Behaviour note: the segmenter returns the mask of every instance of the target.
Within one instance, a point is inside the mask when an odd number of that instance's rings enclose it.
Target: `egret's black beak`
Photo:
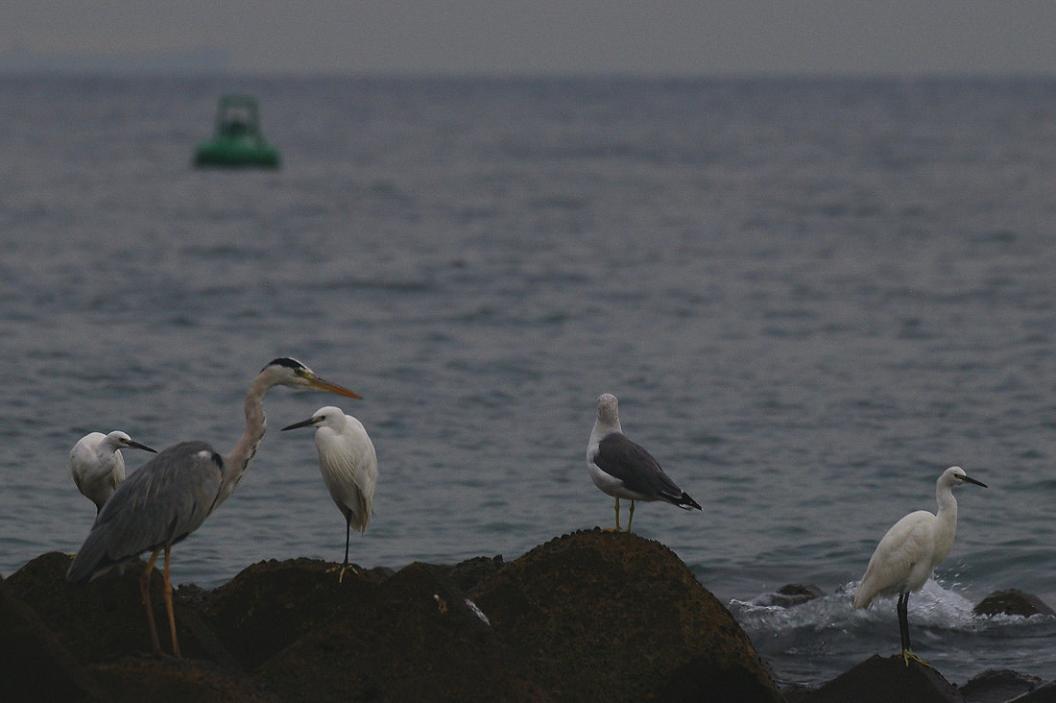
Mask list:
[[[157,453],[157,451],[150,447],[135,441],[130,440],[127,442],[127,446],[147,451],[153,453]]]
[[[298,428],[309,427],[314,425],[314,418],[309,418],[309,419],[299,422],[283,427],[281,431],[285,431]]]
[[[980,486],[985,488],[989,487],[986,484],[979,481],[966,475],[962,477],[962,481]]]

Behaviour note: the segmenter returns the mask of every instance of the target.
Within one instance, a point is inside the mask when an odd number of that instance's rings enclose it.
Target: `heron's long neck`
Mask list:
[[[225,500],[232,492],[254,456],[266,430],[266,418],[263,407],[263,398],[272,384],[262,377],[258,377],[251,385],[246,395],[244,403],[246,426],[242,435],[233,448],[225,458],[222,471],[223,485],[219,502]]]

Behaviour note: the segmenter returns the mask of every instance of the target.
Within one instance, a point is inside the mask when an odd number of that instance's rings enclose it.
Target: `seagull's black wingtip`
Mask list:
[[[683,491],[680,497],[672,502],[675,505],[683,509],[688,510],[693,509],[702,510],[702,506],[696,502],[693,498]]]

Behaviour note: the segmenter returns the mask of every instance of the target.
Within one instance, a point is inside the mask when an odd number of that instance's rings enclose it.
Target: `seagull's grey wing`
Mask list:
[[[622,481],[625,487],[634,492],[671,501],[677,501],[684,493],[664,472],[658,463],[644,448],[630,440],[621,433],[611,433],[600,441],[597,453],[594,458],[594,463],[605,472]]]
[[[100,512],[89,534],[68,571],[67,581],[84,582],[114,565],[144,552],[178,542],[200,526],[209,513],[219,493],[221,482],[222,458],[205,442],[185,442],[164,450],[121,483]]]

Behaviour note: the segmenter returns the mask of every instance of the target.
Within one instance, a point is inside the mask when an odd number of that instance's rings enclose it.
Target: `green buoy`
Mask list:
[[[279,152],[266,141],[260,131],[258,103],[254,97],[239,95],[222,96],[218,104],[215,135],[212,139],[199,144],[194,155],[194,166],[201,168],[278,168],[280,164]]]

